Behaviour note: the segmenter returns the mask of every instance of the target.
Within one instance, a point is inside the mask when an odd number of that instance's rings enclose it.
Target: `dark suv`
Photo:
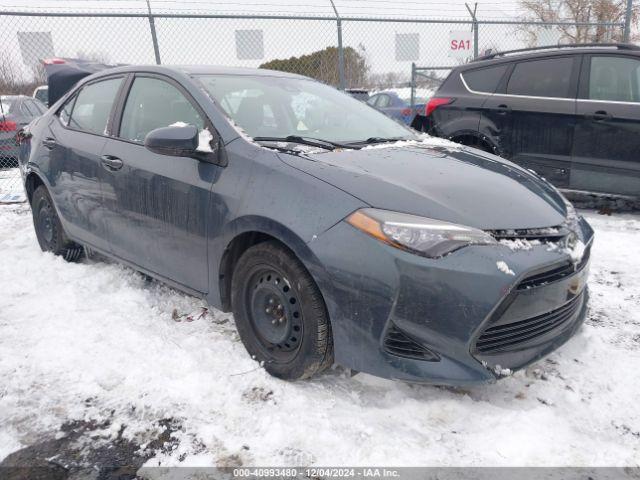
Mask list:
[[[640,47],[622,44],[603,44],[530,49],[492,54],[454,69],[428,104],[427,128],[429,133],[498,154],[538,173],[557,186],[566,189],[640,197]]]

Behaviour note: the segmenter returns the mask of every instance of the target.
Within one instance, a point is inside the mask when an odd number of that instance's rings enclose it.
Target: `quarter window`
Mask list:
[[[501,65],[493,67],[480,69],[464,72],[462,75],[466,83],[470,89],[479,92],[494,93],[507,69],[507,65]]]
[[[204,128],[204,120],[191,103],[177,88],[165,81],[156,78],[138,77],[134,81],[127,99],[120,128],[120,137],[127,140],[138,142],[143,142],[146,135],[151,131],[158,128],[166,127],[178,122],[194,125],[200,130]]]
[[[573,63],[573,58],[569,57],[563,57],[521,62],[516,65],[507,85],[507,94],[531,96],[561,98],[570,98],[571,79],[571,75]]]
[[[59,112],[58,116],[62,124],[68,127],[74,103],[77,97],[78,96],[74,95],[68,100],[66,102]]]
[[[377,107],[384,108],[389,107],[391,103],[391,98],[387,95],[380,95],[376,105]]]
[[[121,78],[115,78],[93,83],[83,87],[77,96],[68,124],[68,127],[102,135],[105,135],[110,114],[112,107],[122,80]],[[65,124],[63,116],[66,105],[60,115],[61,121]]]
[[[640,61],[636,59],[630,58],[611,56],[593,56],[591,62],[589,80],[589,99],[613,101],[634,102],[640,102],[640,93],[639,89],[640,75]]]

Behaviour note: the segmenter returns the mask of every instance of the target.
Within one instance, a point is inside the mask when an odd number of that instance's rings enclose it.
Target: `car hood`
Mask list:
[[[281,158],[289,165],[316,177],[354,196],[372,207],[423,216],[482,229],[525,229],[557,226],[564,222],[566,214],[564,201],[554,188],[529,171],[499,157],[462,146],[450,146],[445,142],[434,140],[433,145],[428,142],[402,142],[379,145],[358,150],[345,150],[298,155],[282,154]]]

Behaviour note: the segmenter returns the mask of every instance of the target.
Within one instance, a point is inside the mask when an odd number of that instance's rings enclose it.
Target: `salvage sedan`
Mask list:
[[[206,67],[142,67],[111,68],[86,77],[56,101],[50,110],[21,135],[21,169],[40,248],[74,261],[88,250],[104,254],[190,294],[201,296],[215,308],[233,312],[239,335],[249,354],[274,376],[290,380],[311,377],[335,363],[351,369],[405,381],[456,385],[488,382],[537,360],[567,341],[584,320],[587,302],[586,282],[593,231],[556,189],[537,175],[493,155],[414,132],[337,90],[301,76],[272,71]]]

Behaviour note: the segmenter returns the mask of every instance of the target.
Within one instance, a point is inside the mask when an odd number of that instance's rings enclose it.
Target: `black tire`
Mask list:
[[[325,304],[317,285],[302,264],[291,251],[274,241],[267,241],[249,248],[239,259],[232,276],[231,304],[240,338],[250,355],[263,364],[266,371],[276,377],[287,380],[296,380],[308,378],[323,371],[333,363],[333,346],[331,328]]]
[[[74,261],[80,258],[83,252],[83,248],[79,245],[69,240],[64,231],[50,196],[46,188],[42,184],[34,191],[31,204],[34,226],[38,242],[41,249],[45,252],[50,252],[56,255],[62,256],[66,261]]]

